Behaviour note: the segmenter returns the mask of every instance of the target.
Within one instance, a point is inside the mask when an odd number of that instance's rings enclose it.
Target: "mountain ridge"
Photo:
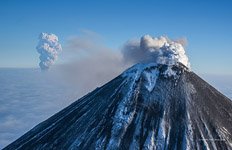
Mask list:
[[[232,149],[232,127],[229,126],[232,124],[232,102],[226,97],[211,86],[195,74],[183,66],[171,66],[171,71],[168,65],[146,64],[137,64],[106,84],[83,97],[40,124],[35,127],[16,141],[6,147],[5,149],[58,149],[62,148],[69,149]]]

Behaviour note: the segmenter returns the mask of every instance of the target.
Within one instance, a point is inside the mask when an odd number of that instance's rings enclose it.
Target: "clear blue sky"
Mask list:
[[[39,62],[37,53],[35,47],[38,41],[37,38],[40,32],[49,32],[54,33],[59,36],[62,45],[69,36],[77,35],[81,29],[85,29],[93,31],[104,37],[105,44],[113,48],[118,48],[126,41],[131,38],[140,37],[145,34],[150,34],[154,36],[162,35],[166,35],[172,38],[186,37],[188,40],[187,52],[191,63],[192,69],[198,73],[228,74],[232,75],[232,50],[231,46],[232,42],[232,1],[220,0],[203,0],[168,1],[130,0],[104,0],[106,1],[72,0],[2,0],[0,2],[0,67],[37,67]]]

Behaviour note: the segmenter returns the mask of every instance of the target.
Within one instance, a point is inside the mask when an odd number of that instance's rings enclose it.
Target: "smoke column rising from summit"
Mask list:
[[[114,50],[108,47],[101,39],[101,35],[91,31],[82,31],[80,35],[73,37],[68,40],[64,46],[65,50],[61,57],[62,60],[66,60],[65,63],[57,65],[58,73],[62,76],[62,80],[74,86],[78,89],[78,96],[82,96],[95,88],[100,86],[104,84],[108,81],[117,76],[124,70],[129,67],[137,63],[149,62],[153,62],[159,64],[175,65],[175,64],[180,62],[187,67],[189,67],[189,63],[187,55],[185,53],[184,47],[188,41],[185,39],[176,39],[172,40],[165,36],[158,37],[154,37],[150,35],[143,36],[139,39],[133,41],[129,40],[129,42],[123,43],[122,48]]]
[[[57,60],[58,56],[58,55],[62,50],[61,44],[58,41],[58,37],[54,34],[50,33],[41,33],[39,36],[39,42],[36,48],[38,53],[40,54],[40,58],[39,56],[41,63],[40,61],[39,65],[42,71],[43,70],[47,70],[49,69],[51,65],[53,65],[56,60]]]
[[[125,44],[122,50],[122,52],[123,58],[126,63],[130,63],[134,64],[142,62],[153,62],[158,64],[175,65],[178,63],[181,63],[187,67],[190,68],[190,64],[184,48],[184,44],[182,40],[172,40],[167,37],[162,36],[158,37],[153,37],[149,35],[144,35],[146,36],[141,37],[140,41],[138,40],[134,41],[130,41]]]

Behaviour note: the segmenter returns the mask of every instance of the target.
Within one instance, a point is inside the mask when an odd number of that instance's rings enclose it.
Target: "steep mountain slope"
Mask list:
[[[151,64],[138,64],[129,69],[122,74],[105,85],[97,89],[83,97],[45,121],[41,123],[17,140],[4,149],[133,149],[224,149],[232,149],[232,102],[188,69],[181,65],[175,66]]]

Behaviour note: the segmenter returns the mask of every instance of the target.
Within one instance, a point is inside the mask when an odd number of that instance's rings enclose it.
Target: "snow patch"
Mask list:
[[[147,84],[146,82],[145,86],[150,93],[154,88],[156,83],[157,77],[158,79],[159,71],[156,69],[151,69],[153,70],[145,71],[144,73],[147,80]]]
[[[99,137],[101,138],[97,140],[95,146],[95,150],[100,150],[104,149],[104,144],[106,140],[106,137],[102,138],[104,137]]]
[[[166,122],[164,116],[163,116],[160,122],[159,128],[158,129],[158,133],[156,141],[157,145],[156,143],[157,149],[164,149],[165,144],[165,140],[166,136],[165,131]],[[165,112],[164,113],[165,115]]]
[[[155,63],[139,63],[131,67],[122,73],[122,77],[131,77],[136,79],[134,80],[138,80],[139,76],[140,77],[144,70],[151,68],[157,69],[155,68],[157,68],[157,64]]]
[[[196,90],[194,86],[194,85],[189,82],[188,82],[187,86],[188,84],[188,88],[190,92],[190,93],[194,94],[198,92]]]
[[[228,138],[231,136],[231,132],[230,134],[227,129],[224,127],[222,127],[218,129],[218,131],[220,138],[225,140],[227,144],[229,144],[230,147],[232,147],[232,140]]]
[[[108,150],[114,149],[119,147],[121,141],[121,137],[124,135],[127,128],[130,124],[136,112],[135,108],[131,107],[132,102],[133,104],[133,99],[137,99],[138,93],[138,91],[134,88],[136,88],[136,84],[135,82],[139,79],[140,75],[141,72],[136,72],[133,78],[128,78],[129,90],[127,94],[118,105],[113,121],[113,126],[111,132],[111,138],[107,147]]]
[[[142,125],[142,116],[144,115],[144,111],[140,112],[142,113],[136,113],[138,114],[135,121],[136,123],[135,131],[133,137],[133,141],[131,142],[130,147],[129,149],[132,150],[138,150],[140,146],[139,143],[139,139],[135,137],[139,137],[142,130],[141,131]]]
[[[148,136],[144,144],[143,149],[146,150],[154,150],[155,149],[155,145],[154,141],[155,141],[154,135],[154,131],[150,131]]]
[[[171,77],[172,76],[176,77],[177,73],[177,72],[172,69],[172,66],[168,66],[164,73],[163,74],[167,77]]]
[[[185,140],[187,141],[186,145],[187,147],[186,148],[187,150],[191,150],[192,149],[192,145],[191,145],[194,140],[193,137],[193,132],[192,123],[189,112],[187,112],[187,120],[188,118],[187,127],[187,135]]]

